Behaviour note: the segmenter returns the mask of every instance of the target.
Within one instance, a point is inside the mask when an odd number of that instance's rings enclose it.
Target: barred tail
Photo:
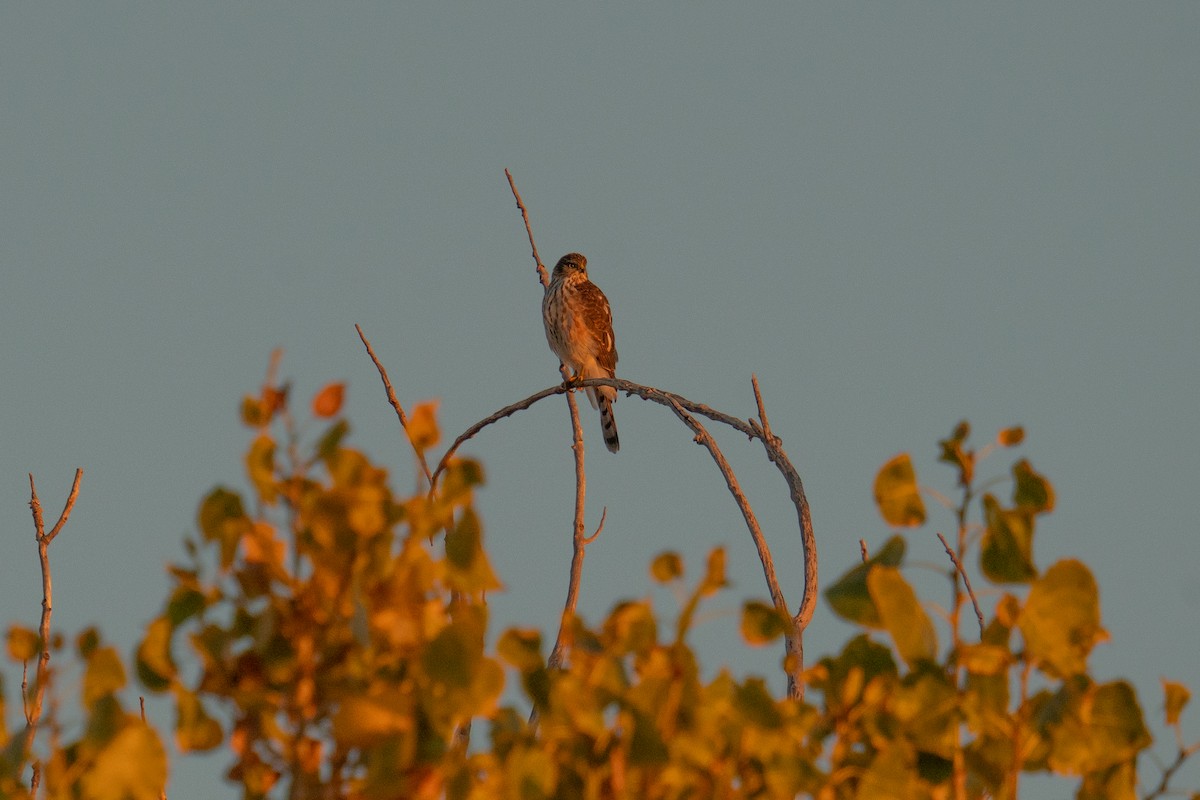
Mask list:
[[[601,417],[602,433],[607,449],[615,454],[619,449],[619,441],[611,399],[601,395],[597,398]]]

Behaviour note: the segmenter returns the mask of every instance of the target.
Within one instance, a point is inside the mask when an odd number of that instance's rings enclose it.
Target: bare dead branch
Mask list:
[[[519,194],[512,176],[508,169],[504,170],[517,205],[521,213],[530,244],[533,258],[535,262],[541,284],[545,289],[549,284],[549,279],[547,271],[540,258],[533,236],[527,210]]]
[[[1180,746],[1175,759],[1170,765],[1163,769],[1163,773],[1159,784],[1151,791],[1143,796],[1143,800],[1153,800],[1160,797],[1166,796],[1170,793],[1175,793],[1179,791],[1170,792],[1169,785],[1171,779],[1190,757],[1200,751],[1200,742],[1197,742],[1188,747]]]
[[[969,578],[962,565],[960,560],[954,552],[943,535],[938,531],[937,536],[942,543],[946,552],[953,564],[957,572],[961,577],[969,597],[973,605],[980,631],[980,636],[983,636],[985,628],[985,621]]]
[[[356,323],[355,328],[369,355],[381,377],[389,403],[394,409],[415,453],[425,477],[432,492],[433,478],[429,468],[423,451],[417,447],[409,432],[407,416],[398,400],[385,368],[378,358],[360,326]]]
[[[434,470],[434,482],[460,446],[488,426],[519,411],[527,409],[546,397],[592,386],[611,386],[631,396],[637,396],[667,407],[687,424],[680,411],[689,416],[701,416],[728,426],[752,439],[762,442],[768,459],[782,474],[797,512],[804,552],[804,586],[800,608],[792,618],[793,630],[786,640],[787,653],[792,657],[789,672],[789,694],[802,697],[803,685],[791,679],[800,675],[803,669],[802,634],[811,620],[817,603],[817,556],[810,512],[800,477],[783,449],[781,440],[773,434],[768,434],[757,421],[746,421],[669,392],[617,378],[591,378],[547,388],[498,410],[471,426],[452,443]],[[769,551],[764,545],[759,555],[773,600],[781,596]],[[776,606],[786,612],[786,604]],[[760,406],[760,416],[765,412]]]
[[[53,587],[48,552],[49,545],[59,534],[67,522],[77,498],[83,473],[82,468],[77,468],[71,490],[58,520],[49,533],[45,532],[43,513],[33,475],[29,474],[31,494],[30,505],[33,518],[42,577],[43,598],[39,630],[41,649],[38,660],[35,680],[36,684],[32,704],[26,711],[25,752],[30,753],[41,717],[46,687],[49,681],[50,643],[50,630],[53,602]],[[31,796],[36,796],[41,774],[40,765],[35,761],[31,781]],[[25,678],[23,676],[23,696],[27,696],[24,691]]]
[[[587,542],[584,525],[586,494],[586,473],[584,467],[584,456],[583,433],[573,392],[567,392],[567,397],[572,428],[574,458],[576,475],[575,498],[575,512],[572,533],[572,555],[567,594],[554,647],[548,660],[548,667],[554,670],[563,664],[565,646],[563,632],[567,621],[576,611]],[[536,713],[531,719],[536,720]]]

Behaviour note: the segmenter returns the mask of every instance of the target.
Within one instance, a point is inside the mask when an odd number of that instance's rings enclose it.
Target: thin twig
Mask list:
[[[942,543],[947,554],[951,560],[956,570],[962,579],[969,597],[973,605],[978,622],[981,639],[985,630],[985,621],[968,576],[960,561],[942,534],[938,531],[937,536]]]
[[[29,474],[31,493],[30,506],[35,526],[35,533],[42,576],[43,597],[39,633],[41,648],[36,671],[36,685],[32,705],[26,714],[25,753],[30,753],[41,717],[46,687],[49,681],[50,641],[50,627],[53,603],[53,587],[48,552],[49,545],[59,534],[67,522],[77,498],[83,473],[82,468],[77,468],[71,490],[57,522],[49,532],[45,531],[42,507],[37,494],[33,474]],[[31,797],[36,797],[41,775],[39,764],[35,762],[31,780]]]
[[[549,281],[547,271],[540,258],[533,236],[527,210],[519,194],[512,176],[508,169],[504,171],[514,198],[523,218],[526,230],[531,247],[532,255],[539,275],[539,279],[543,287],[548,287]]]
[[[1200,751],[1200,742],[1197,742],[1188,747],[1179,747],[1176,757],[1172,764],[1164,769],[1160,782],[1150,793],[1144,795],[1143,800],[1153,800],[1168,794],[1170,781],[1174,775],[1185,763],[1190,757]]]
[[[432,492],[433,482],[433,477],[428,466],[423,450],[417,447],[409,430],[407,416],[398,400],[385,368],[378,358],[360,326],[356,323],[355,327],[366,349],[369,356],[375,365],[383,383],[389,402],[395,411],[402,426],[418,459],[421,468]]]
[[[594,533],[590,536],[584,539],[584,544],[589,545],[595,541],[599,536],[603,529],[606,521],[607,507],[602,508],[602,515],[598,525]]]
[[[867,545],[864,539],[860,538],[859,540],[862,563],[866,563],[869,559],[869,557]]]

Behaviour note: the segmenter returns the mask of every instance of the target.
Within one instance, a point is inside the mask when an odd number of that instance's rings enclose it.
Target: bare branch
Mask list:
[[[602,508],[602,514],[601,519],[594,533],[590,536],[584,539],[584,544],[589,545],[595,541],[603,530],[606,521],[607,507]]]
[[[547,271],[540,258],[533,236],[527,210],[519,194],[512,176],[508,169],[504,169],[505,174],[518,207],[521,213],[531,247],[532,254],[543,288],[548,287],[549,281]]]
[[[1160,782],[1153,790],[1144,796],[1143,800],[1151,800],[1168,795],[1170,781],[1175,774],[1191,756],[1200,751],[1200,741],[1186,748],[1180,746],[1174,761],[1164,769]]]
[[[584,455],[583,434],[574,392],[568,392],[567,396],[573,435],[572,448],[574,455],[576,477],[575,498],[575,513],[572,532],[572,554],[567,595],[555,643],[548,661],[548,668],[555,669],[561,666],[564,657],[565,643],[563,633],[566,622],[576,611],[584,561],[588,540],[585,534],[584,522],[586,493],[586,473],[584,467]],[[532,719],[536,722],[536,709]]]
[[[974,608],[980,630],[980,636],[983,636],[985,628],[985,621],[972,586],[968,577],[960,561],[942,534],[938,531],[937,536],[942,543],[947,554],[951,560],[956,570],[962,579]]]
[[[36,673],[36,685],[32,703],[26,714],[25,752],[30,753],[41,717],[46,687],[49,681],[50,641],[50,627],[53,603],[53,587],[48,552],[49,546],[66,524],[77,499],[83,472],[82,468],[77,468],[72,487],[58,521],[49,533],[45,532],[43,513],[32,472],[28,475],[31,491],[30,506],[33,518],[42,576],[43,596],[39,632],[41,646]],[[35,763],[31,781],[31,796],[36,796],[41,773],[39,765]],[[25,681],[23,676],[23,697]]]
[[[786,641],[788,653],[795,658],[789,673],[797,677],[803,670],[802,634],[814,615],[817,601],[817,556],[810,512],[800,477],[783,449],[781,440],[773,434],[768,434],[759,423],[740,419],[666,391],[616,378],[590,378],[547,388],[502,408],[471,426],[455,440],[443,456],[434,472],[434,482],[460,446],[488,426],[519,411],[527,409],[544,398],[591,386],[611,386],[631,396],[636,396],[668,407],[698,435],[697,431],[688,422],[689,417],[699,426],[693,416],[701,416],[726,425],[751,438],[761,441],[769,459],[782,474],[797,512],[804,552],[804,587],[800,608],[792,618],[793,630]],[[772,599],[781,598],[769,550],[764,543],[760,555]],[[789,692],[802,697],[803,686],[789,679]],[[786,610],[786,606],[777,603],[777,607]]]
[[[415,453],[431,491],[433,486],[433,476],[430,471],[423,451],[417,447],[409,432],[407,416],[398,400],[385,368],[378,358],[360,326],[356,324],[355,327],[371,359],[379,372],[389,402],[394,409]]]

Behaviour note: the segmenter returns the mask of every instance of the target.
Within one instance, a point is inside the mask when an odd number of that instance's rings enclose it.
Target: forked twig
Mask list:
[[[456,438],[441,459],[433,474],[434,484],[459,447],[487,427],[548,397],[591,386],[610,386],[631,396],[637,396],[667,407],[688,425],[686,417],[702,416],[726,425],[762,443],[768,458],[783,475],[798,516],[804,553],[804,585],[800,609],[792,616],[792,630],[786,640],[787,653],[795,657],[789,665],[789,695],[803,697],[803,684],[798,680],[803,670],[802,634],[814,615],[817,598],[817,559],[811,515],[800,477],[784,451],[780,439],[769,433],[755,420],[745,421],[672,393],[618,378],[591,378],[547,388],[498,410],[471,426]],[[786,604],[780,604],[777,598],[782,597],[769,549],[763,540],[760,557],[770,593],[778,608],[786,613]],[[706,444],[701,436],[697,443]]]
[[[49,681],[50,641],[50,627],[53,603],[53,587],[48,552],[49,545],[59,534],[67,522],[77,499],[83,472],[82,468],[77,468],[72,486],[63,509],[55,525],[49,532],[45,531],[43,513],[32,473],[28,474],[32,498],[29,503],[33,518],[42,577],[43,596],[39,632],[41,651],[38,658],[35,690],[31,706],[26,709],[25,754],[30,752],[41,717],[46,687]],[[35,762],[31,780],[31,796],[36,796],[41,774],[40,765]]]

